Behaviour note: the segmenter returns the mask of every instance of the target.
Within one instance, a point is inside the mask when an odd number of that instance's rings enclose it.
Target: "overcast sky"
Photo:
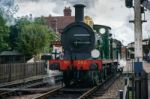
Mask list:
[[[72,13],[74,16],[74,9],[72,6],[77,3],[83,3],[87,6],[85,9],[85,15],[91,16],[93,19],[95,24],[107,25],[111,27],[112,29],[113,37],[118,39],[122,41],[125,45],[133,41],[134,41],[134,26],[133,24],[128,22],[129,20],[133,20],[134,16],[133,9],[130,9],[126,8],[124,2],[126,0],[7,0],[10,1],[15,1],[15,5],[19,5],[19,9],[15,16],[23,16],[31,14],[34,16],[32,17],[42,16],[46,16],[50,15],[55,16],[63,15],[63,10],[66,5],[71,7],[73,11]],[[143,36],[144,38],[148,38],[149,35],[150,37],[150,11],[147,11],[146,14],[146,18],[148,22],[143,24]]]

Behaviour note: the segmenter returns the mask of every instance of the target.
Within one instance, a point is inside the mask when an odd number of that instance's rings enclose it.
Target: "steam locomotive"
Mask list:
[[[68,25],[64,30],[61,36],[61,43],[64,50],[64,52],[63,59],[57,59],[49,60],[49,68],[52,70],[58,70],[63,72],[63,79],[65,86],[69,86],[73,84],[79,86],[92,86],[97,85],[109,77],[115,74],[117,69],[117,61],[113,60],[117,58],[113,57],[112,56],[112,43],[110,39],[111,34],[110,32],[111,28],[107,26],[101,25],[93,25],[93,27],[91,27],[82,21],[84,21],[84,8],[85,6],[81,4],[77,4],[73,7],[75,7],[75,22]]]

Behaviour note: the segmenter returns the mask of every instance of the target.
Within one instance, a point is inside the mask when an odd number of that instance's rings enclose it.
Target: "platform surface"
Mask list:
[[[143,68],[146,73],[150,73],[150,63],[146,62],[144,62],[144,64]]]
[[[125,73],[132,73],[134,70],[134,61],[130,60],[132,61],[127,61],[126,63],[126,67],[125,65],[123,71]],[[146,62],[147,61],[143,61],[143,69],[146,73],[150,73],[150,63]]]
[[[123,73],[132,73],[133,71],[133,61],[126,61],[126,64],[123,69]]]
[[[148,79],[147,77],[148,81],[148,86],[147,84],[148,88],[148,99],[150,99],[150,63],[149,63],[145,61],[143,61],[143,69],[148,75]],[[134,69],[134,61],[132,60],[128,61],[126,61],[126,65],[124,66],[123,73],[133,73]]]

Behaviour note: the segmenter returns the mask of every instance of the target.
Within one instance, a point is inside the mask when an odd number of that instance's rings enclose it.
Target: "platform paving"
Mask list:
[[[123,73],[133,73],[134,69],[134,62],[135,61],[131,60],[126,62],[126,66],[124,66]],[[143,69],[146,73],[150,73],[150,63],[149,63],[145,61],[143,61]]]
[[[146,62],[144,62],[144,64],[143,68],[146,73],[150,73],[150,63]]]
[[[126,61],[126,64],[123,69],[123,73],[132,73],[133,71],[133,61]]]
[[[143,69],[145,71],[145,73],[147,73],[148,76],[147,76],[148,78],[147,78],[147,83],[148,85],[147,86],[148,86],[148,99],[150,99],[150,63],[148,63],[149,62],[143,61]],[[131,60],[131,61],[128,61],[126,62],[126,66],[124,66],[123,73],[133,73],[134,70],[134,61]],[[146,90],[146,89],[145,89]],[[145,92],[146,92],[146,91]]]

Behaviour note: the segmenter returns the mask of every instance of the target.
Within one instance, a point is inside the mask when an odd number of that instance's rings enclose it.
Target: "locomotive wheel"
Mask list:
[[[66,87],[69,86],[70,86],[70,80],[69,71],[64,71],[63,74],[63,80]]]
[[[94,82],[94,85],[99,85],[100,83],[100,78],[98,72],[99,71],[93,71],[94,80],[93,78]]]
[[[91,79],[92,82],[91,83],[92,86],[95,86],[100,84],[100,76],[98,71],[90,71]]]

